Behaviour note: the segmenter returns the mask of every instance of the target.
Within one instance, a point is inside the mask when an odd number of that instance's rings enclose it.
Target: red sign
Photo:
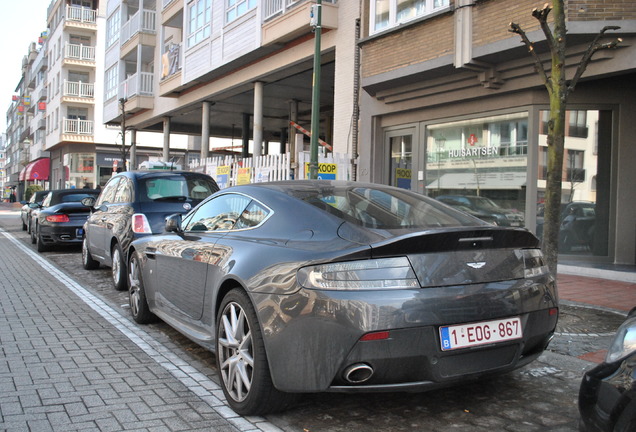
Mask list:
[[[469,138],[468,139],[468,143],[472,146],[474,146],[478,141],[478,139],[475,134],[470,134]]]
[[[46,109],[46,102],[38,102],[38,110],[41,111],[45,111]]]

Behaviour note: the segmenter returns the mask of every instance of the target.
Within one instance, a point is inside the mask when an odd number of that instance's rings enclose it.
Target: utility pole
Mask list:
[[[311,24],[314,28],[315,38],[315,47],[313,71],[312,102],[311,128],[310,151],[310,160],[309,173],[310,179],[318,179],[318,143],[320,127],[320,96],[321,74],[321,12],[322,7],[321,0],[316,0],[316,4],[312,8]]]
[[[127,171],[126,160],[127,151],[126,146],[126,140],[125,136],[126,128],[125,119],[126,121],[125,103],[127,102],[127,98],[124,97],[119,99],[120,106],[122,119],[120,124],[121,126],[122,143],[121,154],[122,163],[121,166],[123,171]]]

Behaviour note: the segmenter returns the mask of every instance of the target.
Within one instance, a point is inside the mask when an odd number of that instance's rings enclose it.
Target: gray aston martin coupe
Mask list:
[[[215,354],[222,386],[230,407],[240,414],[256,415],[286,408],[297,393],[324,392],[417,391],[451,385],[517,369],[538,357],[550,342],[559,315],[555,280],[543,261],[537,238],[525,229],[494,226],[420,194],[388,186],[351,182],[315,181],[290,181],[237,186],[215,193],[185,215],[173,215],[166,220],[166,233],[137,239],[127,251],[130,301],[133,318],[140,324],[159,318]]]

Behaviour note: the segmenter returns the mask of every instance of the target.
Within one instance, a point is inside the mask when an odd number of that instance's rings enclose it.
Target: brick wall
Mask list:
[[[426,20],[418,24],[410,26],[402,31],[398,31],[371,41],[364,45],[362,51],[362,77],[368,77],[453,53],[454,47],[454,27],[453,14],[449,13]]]
[[[631,20],[636,19],[636,1],[632,0],[566,0],[566,12],[568,21],[616,20]]]
[[[530,32],[539,28],[538,22],[531,14],[533,9],[542,7],[546,0],[484,0],[478,1],[473,11],[473,46],[479,46],[484,45],[504,39],[512,37],[519,37],[508,31],[510,22],[517,22],[526,32]]]

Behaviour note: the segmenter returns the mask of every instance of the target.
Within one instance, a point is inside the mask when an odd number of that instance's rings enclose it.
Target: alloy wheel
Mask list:
[[[244,310],[237,302],[230,302],[224,309],[221,317],[218,342],[219,350],[218,354],[221,374],[226,390],[235,401],[240,402],[248,397],[252,384],[254,365],[254,356],[251,329]]]

